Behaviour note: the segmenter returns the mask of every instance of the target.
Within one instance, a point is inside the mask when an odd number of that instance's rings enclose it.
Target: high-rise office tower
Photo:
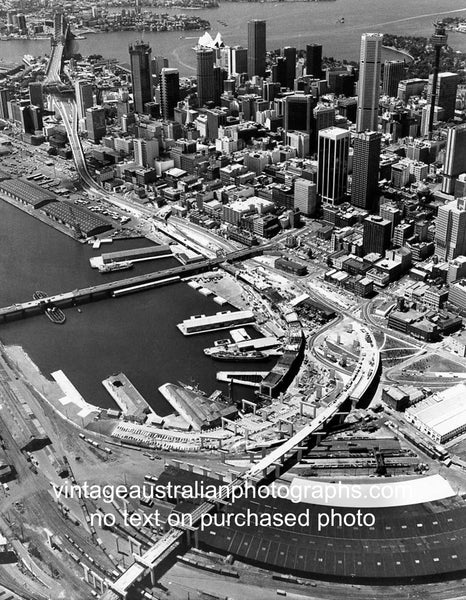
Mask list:
[[[441,107],[444,111],[444,120],[447,121],[454,118],[457,91],[459,80],[459,75],[455,73],[444,72],[438,74],[437,88],[436,91],[435,105]],[[427,91],[427,98],[430,106],[432,99],[433,82],[434,76],[432,73],[429,77],[429,81]]]
[[[162,116],[164,120],[172,120],[174,117],[174,110],[180,98],[179,89],[179,73],[177,69],[171,68],[162,68],[160,76],[160,99]]]
[[[295,94],[297,95],[287,96],[285,99],[284,124],[285,132],[292,130],[304,132],[310,134],[315,129],[313,111],[315,101],[312,95],[308,94]]]
[[[381,143],[382,133],[368,132],[355,133],[353,140],[353,165],[351,195],[351,203],[355,206],[372,211],[376,208],[379,174],[379,167]]]
[[[435,238],[435,252],[441,260],[447,261],[466,254],[466,198],[458,199],[438,208],[438,215],[436,219]]]
[[[335,126],[336,112],[334,107],[322,104],[318,104],[313,110],[314,124],[310,142],[310,152],[312,153],[317,151],[319,131]]]
[[[398,92],[398,85],[404,78],[406,70],[405,61],[385,61],[384,64],[382,90],[384,95],[391,97],[396,97]]]
[[[169,67],[169,63],[168,59],[162,56],[157,56],[152,59],[152,75],[155,76],[155,85],[160,85],[160,77],[162,69]]]
[[[430,98],[430,111],[428,116],[427,131],[430,140],[432,136],[434,117],[434,110],[437,103],[437,97],[438,77],[440,66],[440,60],[441,50],[447,43],[447,38],[446,29],[444,23],[441,21],[434,24],[435,30],[434,34],[431,38],[430,42],[434,50],[434,60]]]
[[[44,105],[43,100],[43,91],[41,82],[33,82],[29,84],[29,92],[30,100],[31,104],[38,107],[42,110]]]
[[[248,49],[240,46],[237,46],[230,48],[229,67],[229,75],[237,75],[243,73],[247,73],[248,69]]]
[[[295,180],[294,189],[294,208],[300,210],[300,212],[306,216],[315,216],[317,211],[317,187],[315,183],[305,179],[299,178]]]
[[[378,33],[364,33],[361,39],[360,64],[360,69],[358,87],[358,101],[356,131],[377,131],[377,123],[380,89],[381,56],[382,46],[382,34]]]
[[[153,167],[155,160],[159,154],[159,141],[155,138],[148,140],[139,138],[134,140],[134,155],[135,161],[139,166],[144,167]]]
[[[363,249],[365,254],[372,253],[374,252],[384,256],[385,250],[389,249],[391,241],[391,230],[392,226],[391,222],[377,215],[371,215],[364,220],[363,227]]]
[[[8,113],[8,102],[10,99],[10,93],[8,89],[6,88],[1,88],[0,91],[0,118],[4,119],[8,119],[9,118]]]
[[[315,120],[315,124],[317,132],[318,131],[332,127],[335,125],[335,121],[336,113],[335,108],[324,104],[319,104],[313,109],[313,113]]]
[[[17,25],[19,30],[21,34],[25,34],[27,33],[27,29],[26,18],[24,14],[25,13],[19,13],[16,15]]]
[[[216,106],[220,105],[221,99],[221,95],[224,90],[224,82],[226,78],[227,74],[226,70],[219,66],[214,66],[213,70],[214,80],[214,96],[213,100]]]
[[[317,187],[318,193],[322,201],[333,205],[341,203],[344,199],[347,188],[348,162],[350,135],[349,131],[336,127],[330,127],[319,132],[318,147],[318,168]]]
[[[253,20],[248,22],[248,73],[249,77],[257,76],[264,77],[265,75],[266,59],[266,22],[263,20]]]
[[[271,72],[272,78],[272,83],[277,83],[281,86],[286,86],[286,76],[287,78],[286,69],[286,59],[281,56],[276,58],[275,62],[272,66]]]
[[[129,45],[134,104],[134,109],[136,113],[143,113],[145,103],[153,101],[152,71],[151,70],[151,49],[148,43],[141,42]]]
[[[106,132],[105,109],[100,106],[94,106],[86,110],[86,126],[88,134],[88,139],[95,143],[99,143],[101,139],[105,136]]]
[[[280,91],[280,84],[272,82],[264,81],[262,91],[262,96],[264,100],[269,102],[273,101]]]
[[[78,118],[81,119],[85,118],[87,109],[93,106],[93,89],[91,84],[86,81],[82,81],[78,80],[75,84],[75,88],[76,100],[78,112]]]
[[[198,105],[201,107],[208,102],[214,100],[215,96],[215,81],[214,70],[215,52],[213,49],[205,48],[198,48],[196,52],[197,62],[197,87]]]
[[[283,48],[283,56],[285,59],[285,85],[290,89],[294,89],[294,82],[296,75],[296,47],[288,47]]]
[[[35,132],[37,120],[35,124],[31,105],[27,105],[23,106],[18,105],[16,112],[16,122],[19,122],[23,132],[32,134]]]
[[[450,128],[448,132],[443,178],[441,191],[448,194],[453,194],[455,190],[455,181],[459,174],[466,172],[466,123],[458,126]]]
[[[316,44],[307,44],[306,47],[306,75],[311,75],[312,77],[320,80],[322,77],[322,45]]]

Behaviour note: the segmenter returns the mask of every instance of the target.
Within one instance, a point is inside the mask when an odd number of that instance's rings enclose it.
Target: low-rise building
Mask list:
[[[412,407],[408,408],[405,413],[406,420],[412,424],[423,433],[430,437],[437,443],[441,444],[455,438],[466,430],[466,387],[464,384],[459,384],[448,389],[433,395]]]

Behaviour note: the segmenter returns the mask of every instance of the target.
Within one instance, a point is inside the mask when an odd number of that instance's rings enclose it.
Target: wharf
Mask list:
[[[249,336],[244,328],[237,328],[239,329],[234,329],[230,331],[230,334],[235,343],[240,342],[251,339],[250,338],[250,336]]]
[[[158,388],[160,392],[163,396],[183,419],[195,430],[199,430],[220,426],[222,417],[232,418],[237,415],[237,410],[234,406],[221,405],[216,400],[207,397],[196,391],[180,386],[169,383],[166,383]]]
[[[255,320],[254,312],[248,310],[243,311],[223,311],[213,315],[207,316],[203,315],[193,316],[177,325],[178,329],[185,335],[193,335],[206,332],[231,328],[240,325],[252,324]]]
[[[224,349],[228,351],[235,350],[237,349],[241,351],[260,350],[266,350],[279,347],[280,346],[280,342],[277,337],[273,336],[266,337],[255,339],[249,339],[232,343],[226,345]],[[219,350],[217,346],[212,346],[212,347],[204,349],[205,354],[209,354],[213,351]]]
[[[168,258],[173,256],[172,253],[171,246],[167,245],[162,245],[158,246],[151,246],[142,248],[104,253],[99,256],[90,258],[89,262],[92,268],[98,268],[103,265],[115,262],[129,261],[134,262],[153,260],[161,258]]]
[[[30,205],[19,202],[10,197],[5,194],[1,194],[0,199],[6,202],[30,216],[60,232],[61,233],[66,235],[75,241],[83,244],[85,240],[77,239],[74,230],[57,221],[53,220],[48,217],[40,210],[36,210]]]
[[[219,371],[216,375],[216,379],[223,382],[230,383],[251,387],[259,388],[263,379],[268,375],[269,371]]]
[[[163,423],[163,419],[156,414],[144,398],[130,381],[124,373],[118,373],[103,380],[102,384],[120,408],[121,408],[123,416],[133,417],[139,419],[145,419],[150,412],[152,420],[158,417],[159,423]]]
[[[98,408],[86,402],[79,392],[61,369],[51,373],[52,378],[56,381],[64,396],[60,398],[56,404],[56,407],[66,418],[83,427],[93,421],[95,417],[99,412]]]

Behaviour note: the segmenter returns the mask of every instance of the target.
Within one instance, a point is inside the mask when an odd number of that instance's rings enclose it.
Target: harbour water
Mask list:
[[[359,60],[360,35],[364,32],[377,31],[405,35],[431,36],[433,29],[431,23],[443,15],[466,14],[466,9],[462,0],[440,0],[434,4],[429,0],[390,0],[334,0],[336,1],[263,3],[221,2],[218,9],[194,11],[197,15],[210,21],[212,36],[220,31],[225,43],[232,45],[241,44],[247,46],[247,19],[267,19],[267,45],[270,50],[289,44],[301,49],[311,42],[323,44],[324,55],[342,59]],[[189,76],[195,73],[195,56],[192,49],[201,32],[143,32],[124,31],[88,35],[87,39],[78,41],[78,51],[85,55],[96,53],[109,58],[114,57],[123,62],[129,62],[128,49],[129,43],[141,38],[150,43],[154,55],[161,55],[168,58],[171,67],[179,68],[181,75]],[[25,54],[42,55],[50,51],[49,40],[17,40],[0,43],[0,55],[5,61],[16,60]],[[466,52],[466,35],[458,33],[449,33],[449,44],[456,50]],[[179,14],[183,12],[183,8],[159,8],[154,11]],[[400,54],[387,49],[383,58],[390,59],[400,58]]]
[[[193,380],[208,393],[226,387],[215,380],[216,371],[222,369],[238,370],[238,363],[217,363],[204,355],[202,349],[213,344],[214,340],[226,337],[222,331],[185,338],[175,325],[193,314],[213,314],[221,310],[218,305],[182,282],[150,291],[82,305],[80,313],[75,309],[65,309],[67,319],[65,325],[53,325],[45,314],[0,325],[0,340],[6,345],[21,345],[45,376],[58,369],[62,369],[88,402],[104,407],[116,406],[100,382],[111,374],[123,372],[160,415],[171,411],[157,389],[162,383],[182,381],[188,384]],[[39,289],[51,294],[105,281],[124,278],[125,272],[103,275],[90,268],[88,260],[90,256],[107,251],[149,245],[145,239],[118,242],[93,251],[90,245],[82,245],[10,205],[0,201],[0,240],[2,251],[0,266],[0,306],[31,299],[34,291]],[[130,275],[168,268],[180,264],[174,259],[161,259],[136,264]],[[236,388],[237,397],[251,397],[253,392],[247,388]],[[241,363],[241,370],[257,370],[255,363]],[[272,359],[260,366],[269,369],[275,363]]]

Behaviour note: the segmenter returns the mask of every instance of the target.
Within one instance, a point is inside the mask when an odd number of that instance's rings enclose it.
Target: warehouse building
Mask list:
[[[446,390],[432,395],[425,400],[406,410],[405,415],[407,421],[411,423],[423,433],[427,435],[436,442],[441,444],[450,440],[466,431],[466,385],[462,384],[458,384]]]
[[[24,179],[8,179],[0,182],[0,192],[21,203],[32,206],[34,209],[38,209],[48,204],[57,200],[56,195],[45,189]]]
[[[90,237],[112,229],[112,224],[103,217],[95,214],[84,207],[72,205],[66,202],[56,202],[42,206],[42,212],[48,217],[58,222],[75,231],[78,236]]]

